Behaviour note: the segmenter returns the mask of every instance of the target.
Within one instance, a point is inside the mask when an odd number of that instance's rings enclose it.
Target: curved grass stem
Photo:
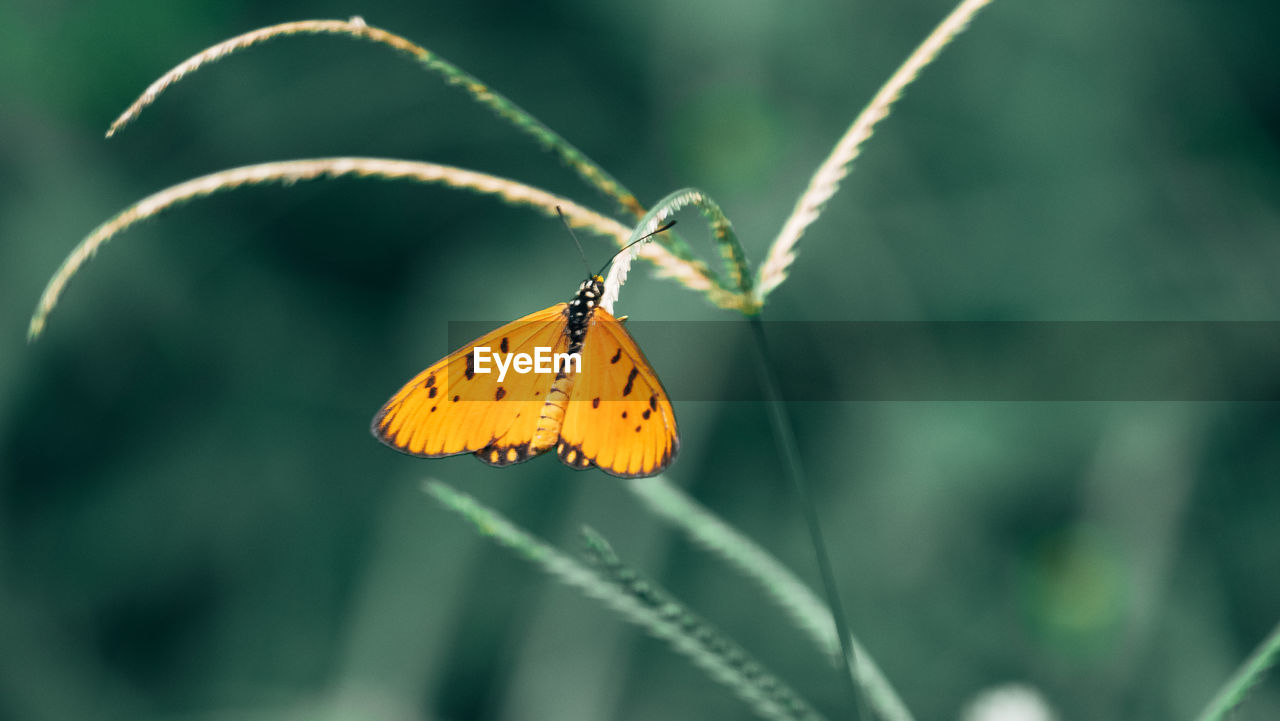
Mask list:
[[[888,116],[892,105],[899,99],[903,91],[952,39],[964,29],[975,14],[992,0],[963,0],[908,57],[861,112],[815,173],[770,248],[765,260],[761,265],[755,289],[755,305],[762,306],[766,295],[786,280],[788,268],[795,260],[797,242],[807,227],[818,219],[825,204],[838,190],[840,181],[848,174],[850,166],[859,154],[863,143],[871,137],[875,125]]]
[[[347,176],[410,180],[425,183],[434,183],[495,196],[510,204],[528,206],[554,218],[557,206],[562,208],[571,225],[614,238],[620,243],[630,237],[631,229],[610,218],[546,191],[504,178],[439,164],[377,158],[344,157],[289,161],[252,165],[218,172],[190,180],[155,193],[132,205],[97,227],[72,250],[46,285],[29,324],[28,336],[31,341],[40,335],[68,282],[93,255],[112,238],[139,222],[190,200],[241,187],[271,183],[291,184],[302,181]],[[669,274],[684,280],[690,275],[680,262],[661,247],[652,249],[648,256],[662,269],[674,266]]]
[[[476,101],[556,154],[587,183],[617,202],[622,210],[638,218],[645,210],[631,192],[590,158],[533,116],[473,76],[428,50],[401,36],[367,24],[359,16],[347,20],[310,20],[284,23],[257,29],[213,45],[176,66],[151,84],[112,124],[106,134],[108,138],[130,123],[166,89],[191,72],[233,53],[276,38],[309,34],[337,34],[368,40],[388,46],[412,57],[427,69],[442,76],[447,84],[463,89]]]
[[[760,309],[753,305],[752,278],[748,261],[731,223],[718,204],[703,192],[693,188],[685,188],[671,193],[656,203],[640,220],[637,229],[663,222],[685,207],[692,206],[699,210],[708,224],[729,276],[729,281],[725,282],[701,260],[697,260],[688,246],[672,234],[664,234],[663,241],[675,257],[684,261],[711,280],[723,293],[709,296],[712,302],[723,308],[737,310],[749,316]]]

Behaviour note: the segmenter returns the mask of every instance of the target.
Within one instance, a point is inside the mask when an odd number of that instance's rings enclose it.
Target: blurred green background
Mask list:
[[[448,320],[510,319],[570,296],[582,270],[559,224],[495,201],[433,187],[351,180],[245,190],[183,207],[119,237],[76,278],[40,342],[25,344],[26,321],[46,280],[78,239],[116,211],[156,190],[210,171],[270,160],[349,154],[432,160],[514,177],[606,210],[613,209],[530,141],[384,47],[332,37],[285,39],[230,58],[183,81],[115,139],[101,138],[110,121],[160,73],[210,44],[265,24],[354,14],[441,53],[541,118],[651,203],[677,187],[698,186],[720,202],[758,262],[808,178],[865,101],[952,6],[947,0],[914,3],[762,0],[659,2],[59,2],[7,0],[0,16],[0,717],[31,721],[98,718],[621,719],[744,718],[747,708],[667,648],[482,539],[419,492],[421,478],[440,477],[571,551],[583,522],[600,530],[624,557],[716,623],[833,717],[844,717],[839,679],[758,590],[649,516],[613,478],[569,471],[550,458],[499,471],[465,457],[426,462],[392,453],[367,435],[370,416],[409,377],[444,353]],[[955,718],[976,692],[1008,681],[1032,685],[1064,719],[1189,719],[1280,617],[1280,412],[1266,403],[830,403],[792,405],[801,452],[811,474],[852,626],[919,719]],[[823,218],[806,233],[792,278],[772,296],[765,317],[775,320],[1280,320],[1280,54],[1271,2],[997,3],[921,77],[873,139]],[[751,403],[677,402],[684,448],[669,477],[817,585],[811,548],[760,405]],[[635,271],[618,309],[651,320],[732,319],[682,288]],[[712,346],[652,360],[664,378],[701,377],[726,359]],[[1280,682],[1270,678],[1242,708],[1240,720],[1280,718]],[[681,229],[704,252],[708,235],[691,213]],[[780,372],[804,373],[804,356],[787,352]]]

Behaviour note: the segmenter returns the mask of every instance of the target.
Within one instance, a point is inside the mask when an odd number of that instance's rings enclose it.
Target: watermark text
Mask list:
[[[539,346],[534,348],[534,354],[522,353],[494,353],[489,346],[473,346],[472,369],[476,374],[487,374],[491,372],[490,361],[497,367],[499,383],[504,380],[509,369],[519,374],[538,373],[542,374],[555,373],[581,373],[581,355],[577,353],[552,353],[552,348]]]

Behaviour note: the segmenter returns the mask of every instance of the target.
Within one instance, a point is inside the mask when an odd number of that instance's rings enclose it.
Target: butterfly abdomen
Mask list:
[[[541,415],[531,445],[539,454],[557,444],[565,412],[573,386],[573,376],[558,372],[541,410]]]
[[[530,450],[539,453],[557,444],[565,413],[574,383],[574,375],[562,372],[557,373],[542,409]],[[603,292],[603,282],[599,276],[593,276],[582,283],[575,297],[570,300],[565,310],[566,321],[565,334],[568,338],[568,353],[580,355],[593,312],[599,305]]]

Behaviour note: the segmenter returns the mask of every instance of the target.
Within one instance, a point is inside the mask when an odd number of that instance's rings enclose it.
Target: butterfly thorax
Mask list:
[[[569,301],[566,313],[568,321],[566,331],[569,338],[568,353],[580,353],[593,312],[600,304],[603,293],[603,278],[596,275],[583,281],[573,299]]]

